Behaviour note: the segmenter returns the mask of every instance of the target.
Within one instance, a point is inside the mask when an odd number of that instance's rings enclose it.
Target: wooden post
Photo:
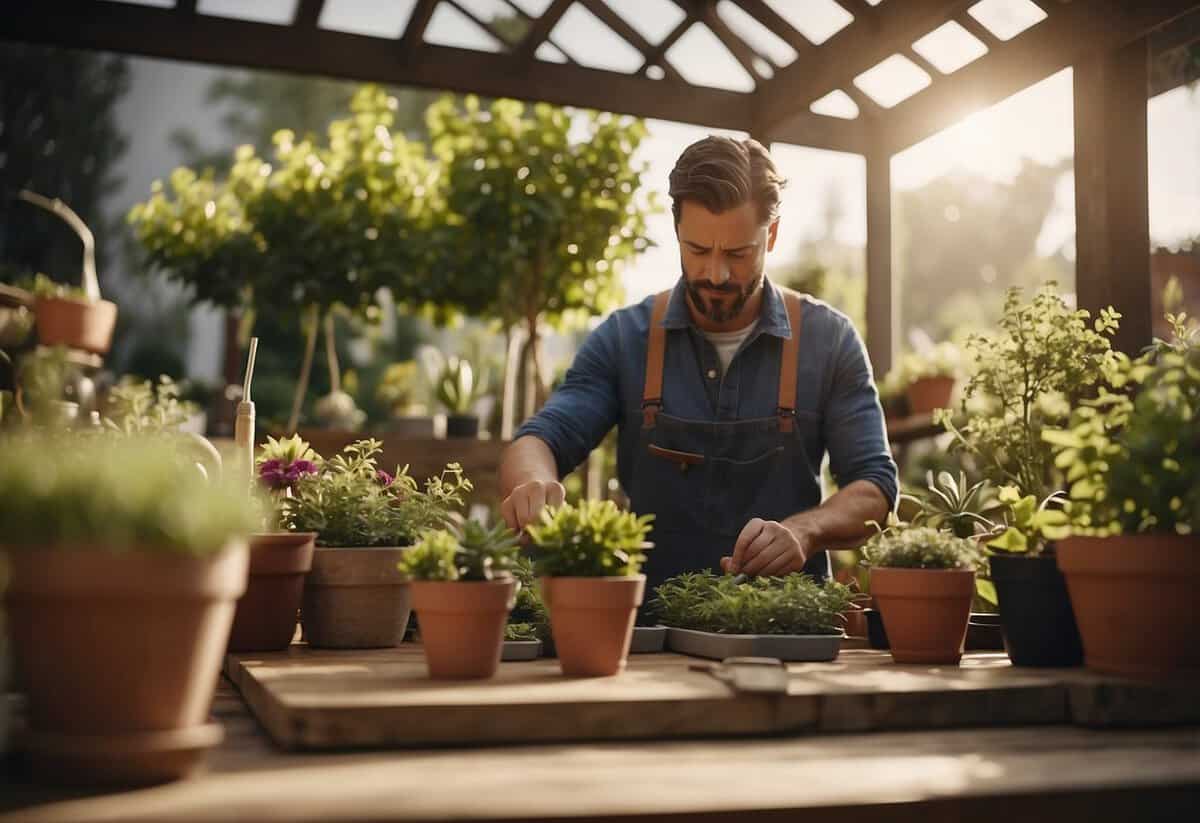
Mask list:
[[[1098,55],[1074,66],[1075,193],[1076,207],[1076,285],[1079,306],[1095,312],[1111,304],[1123,315],[1113,346],[1134,355],[1152,340],[1147,127],[1148,51],[1144,37],[1116,51]]]
[[[866,157],[867,215],[867,236],[866,259],[867,274],[866,315],[866,344],[875,376],[881,379],[890,369],[898,348],[897,343],[899,329],[898,304],[892,269],[891,155],[879,139],[873,139]]]

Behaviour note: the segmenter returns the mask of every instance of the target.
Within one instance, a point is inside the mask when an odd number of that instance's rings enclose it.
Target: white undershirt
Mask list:
[[[702,331],[706,338],[712,343],[716,350],[721,364],[722,375],[727,372],[730,364],[735,353],[754,328],[753,322],[742,329],[729,332],[718,332]]]

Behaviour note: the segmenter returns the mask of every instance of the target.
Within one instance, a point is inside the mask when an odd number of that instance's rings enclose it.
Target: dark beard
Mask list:
[[[684,271],[684,277],[687,291],[696,310],[706,318],[714,323],[725,323],[738,315],[761,284],[763,279],[761,276],[747,283],[744,288],[739,288],[736,284],[730,283],[718,286],[710,281],[690,281]],[[701,289],[732,296],[719,302],[706,300]]]

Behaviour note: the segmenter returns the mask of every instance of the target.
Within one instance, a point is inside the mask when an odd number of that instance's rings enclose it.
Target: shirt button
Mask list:
[[[707,378],[711,379],[715,379],[717,376],[717,371],[714,369],[709,369],[706,374]]]

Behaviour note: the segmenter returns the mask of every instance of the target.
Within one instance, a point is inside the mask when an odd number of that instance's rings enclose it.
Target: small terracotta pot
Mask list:
[[[1064,575],[1082,639],[1085,666],[1096,671],[1133,677],[1152,678],[1182,677],[1200,678],[1200,564],[1200,535],[1139,534],[1105,538],[1071,537],[1057,543],[1057,563]]]
[[[420,622],[420,633],[430,677],[440,679],[479,679],[492,677],[498,668],[503,647],[505,622],[515,600],[516,585],[514,580],[454,582],[414,581],[410,583],[412,604]]]
[[[936,409],[949,407],[955,385],[955,378],[946,376],[920,378],[907,387],[906,393],[911,415],[928,414]]]
[[[245,591],[249,556],[245,542],[235,541],[216,554],[200,557],[167,551],[107,551],[102,548],[36,549],[10,552],[11,578],[7,599],[14,653],[29,687],[29,753],[34,770],[53,780],[89,783],[147,783],[183,777],[200,763],[203,752],[221,740],[221,728],[207,721],[238,597]]]
[[[847,637],[867,637],[868,631],[866,613],[861,607],[855,605],[843,612],[842,615],[844,619],[844,631]]]
[[[228,647],[230,652],[284,650],[290,645],[294,637],[306,576],[312,566],[316,532],[276,532],[251,535],[249,539],[250,551],[249,577],[246,592],[238,602]]]
[[[409,547],[370,547],[338,548],[316,547],[312,567],[305,584],[301,614],[305,639],[312,647],[333,648],[381,648],[398,646],[402,642],[410,611],[410,590],[398,568],[400,557]]]
[[[35,304],[36,325],[39,342],[47,346],[61,345],[101,355],[108,354],[117,316],[117,305],[111,301],[103,300],[93,302],[66,298],[50,298],[38,297]]]
[[[962,655],[974,589],[974,571],[874,567],[871,571],[871,592],[882,615],[893,659],[899,663],[958,663]]]
[[[563,673],[568,676],[592,677],[615,675],[624,669],[630,646],[637,609],[642,603],[646,579],[643,574],[629,577],[549,577],[539,579],[544,603],[548,609],[554,643]]]

